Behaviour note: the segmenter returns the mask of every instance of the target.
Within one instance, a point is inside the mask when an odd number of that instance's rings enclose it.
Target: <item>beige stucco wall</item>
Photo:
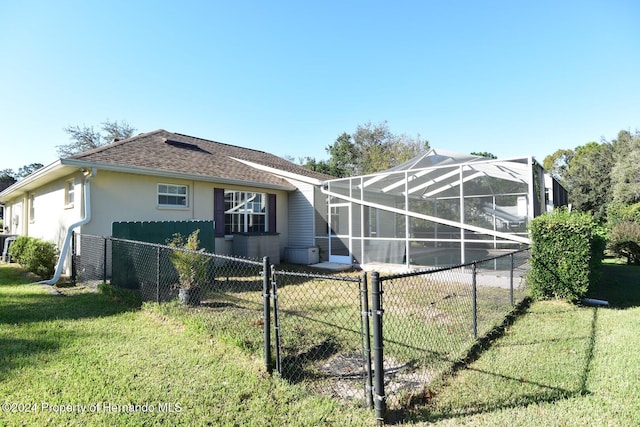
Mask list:
[[[280,253],[282,258],[288,239],[288,192],[279,190],[267,190],[248,186],[230,185],[188,180],[174,179],[98,170],[96,175],[91,179],[90,197],[91,221],[75,230],[75,232],[103,236],[111,236],[112,222],[121,221],[214,220],[214,187],[238,190],[264,192],[276,194],[276,230],[279,234]],[[5,213],[11,234],[27,235],[54,242],[61,248],[69,226],[84,218],[84,176],[78,171],[7,202]],[[187,185],[189,198],[187,207],[160,207],[157,203],[157,186],[161,183],[166,184]],[[232,254],[233,241],[228,238],[216,238],[216,253]],[[65,205],[65,187],[68,180],[73,180],[75,202],[71,205]],[[34,216],[30,218],[30,194],[33,194]],[[15,216],[19,217],[17,226],[10,219]],[[69,273],[70,263],[67,259],[65,271]]]
[[[26,196],[28,200],[31,193],[35,196],[33,200],[34,206],[34,217],[27,222],[28,230],[26,234],[30,236],[55,242],[59,247],[64,240],[68,227],[79,220],[83,217],[83,178],[82,174],[78,173],[66,177],[30,193]],[[74,186],[74,200],[73,204],[65,205],[65,186],[68,181],[72,181]],[[27,206],[26,212],[28,216],[29,209]]]
[[[288,215],[287,208],[288,192],[279,190],[266,190],[254,187],[211,183],[198,181],[164,178],[115,172],[99,171],[91,183],[92,220],[82,227],[81,233],[96,235],[111,235],[111,223],[118,221],[154,221],[177,220],[214,220],[214,188],[264,192],[276,194],[276,230],[279,234],[279,239],[282,256],[288,237]],[[189,197],[187,207],[158,207],[157,202],[157,184],[187,185]],[[216,252],[230,254],[232,249],[232,242],[219,237],[216,241]]]
[[[7,217],[11,219],[9,232],[13,234],[26,235],[54,242],[58,245],[62,243],[68,226],[80,219],[83,215],[82,198],[82,175],[78,172],[55,181],[33,191],[24,194],[7,202]],[[67,181],[73,181],[75,202],[69,205],[65,205],[65,188]],[[31,210],[31,195],[33,195],[33,210]],[[16,215],[18,219],[17,226],[13,219]]]
[[[83,176],[79,171],[7,201],[5,213],[11,220],[6,224],[10,226],[9,234],[26,235],[53,242],[61,249],[68,227],[82,218],[83,214]],[[66,205],[65,190],[67,181],[72,181],[74,185],[74,203]],[[68,274],[70,269],[70,260],[68,256],[65,265],[65,273]],[[17,216],[17,224],[13,218]],[[33,202],[33,209],[30,208]]]

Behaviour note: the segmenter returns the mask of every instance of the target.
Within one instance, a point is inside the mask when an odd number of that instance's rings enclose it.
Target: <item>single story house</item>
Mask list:
[[[27,235],[53,241],[61,248],[60,270],[70,271],[68,251],[71,232],[111,237],[114,223],[138,221],[213,221],[213,233],[216,253],[256,258],[268,255],[274,264],[283,260],[303,264],[325,261],[359,265],[398,265],[404,268],[456,264],[519,248],[530,243],[527,226],[529,220],[567,202],[567,193],[532,157],[493,159],[433,149],[395,168],[375,174],[338,179],[309,170],[269,153],[162,130],[156,130],[58,160],[0,192],[0,203],[5,205],[5,223],[10,234]]]
[[[162,130],[156,130],[57,160],[0,192],[0,202],[5,205],[5,223],[10,234],[27,235],[55,242],[63,250],[71,231],[92,235],[111,236],[113,223],[129,221],[183,221],[198,220],[215,221],[215,252],[223,254],[258,257],[269,255],[275,263],[288,258],[287,248],[291,248],[292,257],[306,256],[308,248],[317,248],[314,223],[318,220],[317,211],[326,211],[326,205],[318,209],[315,204],[326,199],[320,192],[322,182],[330,177],[307,169],[269,153]],[[239,236],[249,236],[253,239],[266,239],[265,244],[246,243],[238,244]],[[327,229],[326,224],[320,227],[326,241]],[[71,266],[67,259],[66,272]],[[260,247],[260,253],[251,250]]]

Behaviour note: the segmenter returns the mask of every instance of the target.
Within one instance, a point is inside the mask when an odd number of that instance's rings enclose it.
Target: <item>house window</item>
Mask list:
[[[65,207],[69,208],[73,207],[75,199],[75,184],[74,180],[70,180],[66,182],[65,187]]]
[[[158,206],[179,207],[188,207],[188,187],[183,185],[162,184],[158,184]]]
[[[224,190],[225,218],[225,234],[229,234],[241,232],[263,232],[267,231],[267,195],[264,193],[246,192],[242,191]]]
[[[30,222],[34,222],[35,220],[35,196],[34,194],[30,194],[29,197],[29,218]]]

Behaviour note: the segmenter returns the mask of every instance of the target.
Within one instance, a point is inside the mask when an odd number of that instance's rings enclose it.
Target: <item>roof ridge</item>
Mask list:
[[[86,150],[72,155],[67,158],[78,158],[87,155],[91,154],[98,153],[107,149],[128,143],[135,139],[152,135],[158,133],[166,132],[167,133],[171,133],[163,129],[159,129],[152,131],[138,134],[125,139],[120,140],[110,143],[99,146],[92,149]]]

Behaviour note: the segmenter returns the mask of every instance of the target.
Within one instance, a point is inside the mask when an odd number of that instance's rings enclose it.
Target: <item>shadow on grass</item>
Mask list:
[[[532,381],[525,378],[505,375],[498,372],[493,372],[471,366],[473,362],[480,358],[482,354],[495,345],[509,327],[523,314],[527,311],[531,301],[527,298],[503,323],[481,339],[469,352],[466,357],[454,366],[448,378],[444,382],[451,384],[460,371],[470,371],[502,380],[514,384],[514,391],[521,384],[525,383],[538,388],[538,392],[524,392],[520,394],[516,392],[507,399],[489,399],[485,402],[477,402],[467,407],[463,405],[447,412],[432,412],[433,408],[427,400],[425,405],[402,411],[393,412],[388,414],[388,423],[404,422],[408,420],[433,422],[520,407],[524,407],[531,404],[550,403],[573,397],[589,395],[591,393],[587,387],[596,345],[596,334],[598,322],[598,307],[592,308],[592,315],[588,333],[581,338],[587,341],[584,358],[584,364],[578,377],[578,381],[575,388],[558,387],[553,385],[551,379],[548,384],[540,381]],[[540,340],[529,343],[536,344]]]
[[[20,291],[13,292],[5,291],[0,295],[0,323],[16,325],[54,320],[80,319],[110,316],[135,309],[131,306],[118,301],[116,297],[102,293],[77,291],[72,288],[65,288],[62,295],[45,291],[49,285],[31,284],[27,281],[23,280],[11,284],[19,287]],[[9,280],[19,276],[15,273],[21,270],[17,267],[2,267],[0,271],[0,284],[6,286],[10,285]]]
[[[309,366],[313,365],[313,363],[321,360],[325,360],[336,354],[340,351],[340,346],[329,337],[318,344],[302,352],[295,354],[285,356],[282,360],[282,377],[292,383],[297,383],[306,380],[319,377],[318,374],[308,370]]]
[[[597,283],[591,286],[587,295],[589,297],[608,301],[611,308],[623,309],[640,306],[640,266],[617,264],[603,264],[601,268],[601,276]]]

